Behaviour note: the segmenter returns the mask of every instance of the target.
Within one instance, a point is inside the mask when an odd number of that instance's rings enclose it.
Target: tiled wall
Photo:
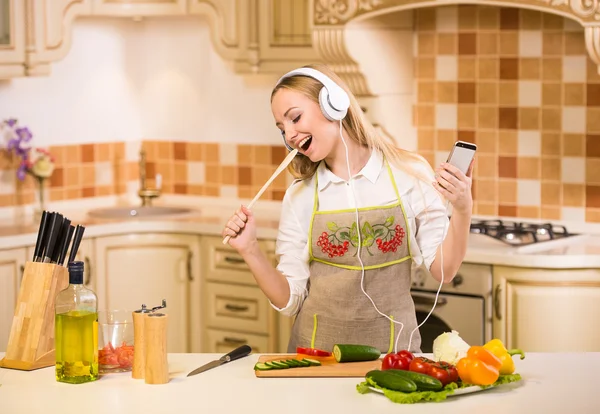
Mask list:
[[[167,194],[188,194],[192,195],[251,199],[268,179],[284,158],[287,152],[283,146],[250,145],[153,141],[143,141],[140,146],[146,150],[146,171],[149,186],[155,186],[154,176],[159,173],[162,177],[162,193]],[[130,182],[137,190],[139,181],[139,143],[114,142],[110,143],[58,146],[48,148],[55,159],[55,171],[46,185],[47,200],[52,201],[72,200],[91,197],[125,194]],[[34,204],[37,199],[37,185],[29,175],[23,183],[15,179],[16,163],[3,153],[0,157],[0,176],[2,180],[0,187],[0,207]],[[290,173],[282,173],[260,198],[266,200],[281,200],[291,178]],[[128,150],[128,145],[135,150]]]
[[[417,10],[415,18],[415,79],[417,90],[414,119],[418,132],[418,150],[434,165],[445,159],[455,139],[474,142],[479,146],[474,175],[475,213],[482,215],[600,222],[600,78],[597,68],[586,53],[583,28],[576,22],[550,14],[518,9],[477,6],[455,6]]]

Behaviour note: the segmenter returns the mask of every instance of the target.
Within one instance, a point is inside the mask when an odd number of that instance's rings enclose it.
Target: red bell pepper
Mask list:
[[[297,347],[297,353],[300,354],[313,356],[324,357],[332,356],[332,353],[330,352],[314,348]]]
[[[409,366],[414,357],[413,354],[406,350],[401,351],[396,353],[390,353],[385,356],[382,363],[382,370],[393,369],[405,370],[409,370]]]

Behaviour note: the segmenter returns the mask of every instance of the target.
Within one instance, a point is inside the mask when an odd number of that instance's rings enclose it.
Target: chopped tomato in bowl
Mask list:
[[[110,341],[108,344],[98,351],[98,355],[99,371],[102,373],[131,371],[134,357],[134,346],[123,342],[119,347],[114,347]]]

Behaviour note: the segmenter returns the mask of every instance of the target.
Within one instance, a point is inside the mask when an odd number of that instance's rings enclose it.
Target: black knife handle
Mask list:
[[[53,216],[49,232],[48,239],[45,247],[44,258],[43,262],[50,263],[53,254],[56,241],[62,224],[63,218],[61,214],[57,213]]]
[[[43,245],[43,241],[46,225],[49,214],[48,212],[44,210],[41,217],[37,237],[34,253],[33,261],[37,261],[40,259],[42,251],[41,252]]]
[[[248,345],[243,345],[239,347],[238,347],[222,357],[221,358],[222,361],[229,362],[246,356],[250,354],[252,350],[252,348]]]

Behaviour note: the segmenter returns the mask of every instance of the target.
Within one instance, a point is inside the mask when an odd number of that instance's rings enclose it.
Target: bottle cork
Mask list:
[[[161,313],[144,314],[145,357],[145,363],[144,378],[146,384],[163,384],[168,383],[169,377],[167,355],[167,329],[168,315]]]
[[[133,316],[134,330],[134,359],[132,369],[132,378],[137,379],[143,379],[145,372],[145,348],[144,321],[145,315],[147,315],[149,311],[143,305],[143,309],[132,312]]]

